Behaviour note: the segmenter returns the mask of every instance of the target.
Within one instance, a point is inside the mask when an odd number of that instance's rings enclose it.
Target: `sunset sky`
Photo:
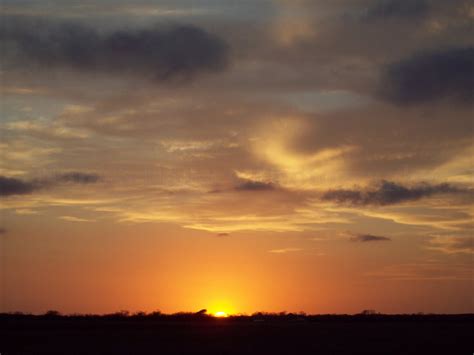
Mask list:
[[[0,311],[44,312],[51,309],[66,313],[105,313],[121,310],[174,312],[207,309],[211,312],[302,311],[310,313],[356,313],[368,308],[387,313],[431,312],[448,313],[474,312],[473,266],[474,190],[474,3],[469,0],[140,0],[132,1],[110,0],[3,0],[1,5],[0,240]]]

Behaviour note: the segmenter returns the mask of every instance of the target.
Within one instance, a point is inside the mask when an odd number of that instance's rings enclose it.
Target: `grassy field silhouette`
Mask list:
[[[218,318],[203,312],[189,313],[163,314],[159,312],[130,314],[123,312],[105,315],[61,315],[57,312],[51,311],[43,315],[0,314],[0,350],[2,354],[46,354],[57,353],[82,354],[370,354],[471,354],[473,346],[472,337],[474,314],[450,315],[419,314],[405,315],[388,315],[366,312],[355,315],[312,315],[288,313],[256,313],[252,315],[240,315]]]

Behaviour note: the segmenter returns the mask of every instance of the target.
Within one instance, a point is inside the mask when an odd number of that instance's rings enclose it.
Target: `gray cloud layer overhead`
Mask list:
[[[389,18],[402,18],[406,17],[411,18],[417,18],[426,15],[429,10],[429,3],[425,0],[382,0],[374,3],[374,5],[368,9],[367,14],[367,20],[373,20],[380,19],[385,20]]]
[[[320,0],[239,2],[222,0],[106,1],[84,5],[56,0],[52,2],[8,2],[2,37],[7,61],[2,75],[7,121],[0,126],[5,163],[1,166],[4,177],[37,176],[40,171],[97,171],[106,183],[82,191],[68,182],[88,179],[63,175],[46,192],[64,197],[71,192],[75,201],[83,192],[91,193],[96,201],[121,200],[118,213],[113,205],[100,208],[122,220],[174,221],[195,228],[228,233],[247,228],[298,230],[325,223],[343,224],[344,231],[350,218],[363,225],[375,206],[397,206],[378,210],[381,214],[405,208],[415,215],[409,222],[426,224],[425,215],[442,213],[430,207],[457,204],[449,228],[467,228],[466,205],[474,195],[461,187],[472,185],[469,164],[472,151],[472,112],[464,100],[472,98],[472,53],[471,8],[466,0],[396,0],[324,1]],[[227,70],[202,77],[198,85],[156,85],[155,79],[179,78],[223,68]],[[7,181],[21,193],[39,192],[32,180],[23,178]],[[359,225],[348,228],[384,235],[392,231]],[[429,178],[430,185],[412,183]],[[336,207],[331,204],[352,205],[350,209]],[[398,206],[414,200],[417,206]],[[388,180],[374,187],[370,181]],[[182,27],[170,23],[187,23],[192,26]],[[232,65],[225,68],[231,54]],[[379,82],[385,87],[381,96]]]
[[[0,38],[5,43],[2,55],[6,60],[7,65],[14,67],[37,65],[43,70],[53,68],[121,74],[131,74],[153,80],[164,80],[174,78],[189,78],[201,71],[217,71],[223,69],[227,63],[228,46],[222,39],[195,26],[156,26],[144,29],[124,29],[106,33],[95,28],[72,22],[59,23],[48,21],[27,19],[20,17],[5,17],[3,21]]]

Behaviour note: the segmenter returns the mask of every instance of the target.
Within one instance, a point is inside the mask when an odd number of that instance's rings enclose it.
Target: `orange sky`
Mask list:
[[[53,308],[65,313],[105,313],[119,310],[177,312],[205,309],[233,313],[274,312],[355,313],[367,308],[388,313],[430,312],[451,313],[473,312],[473,177],[472,64],[474,60],[473,8],[469,1],[307,1],[268,0],[251,2],[176,0],[123,2],[119,0],[89,1],[18,2],[6,0],[1,9],[4,65],[1,72],[0,185],[1,311],[44,312]]]

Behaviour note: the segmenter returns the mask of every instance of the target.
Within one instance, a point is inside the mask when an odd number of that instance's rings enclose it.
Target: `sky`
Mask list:
[[[1,311],[42,313],[52,309],[65,313],[107,313],[123,310],[168,312],[208,310],[232,313],[274,312],[357,313],[367,308],[386,313],[473,313],[474,121],[474,2],[466,0],[212,0],[62,1],[3,0],[1,6],[0,209]]]

